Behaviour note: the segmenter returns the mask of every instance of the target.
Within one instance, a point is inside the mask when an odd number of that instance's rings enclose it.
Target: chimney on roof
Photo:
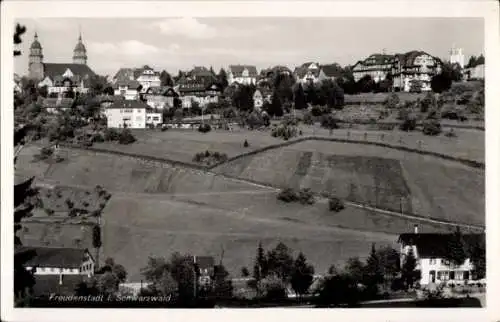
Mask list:
[[[414,233],[417,234],[418,234],[418,226],[416,223],[414,226]]]

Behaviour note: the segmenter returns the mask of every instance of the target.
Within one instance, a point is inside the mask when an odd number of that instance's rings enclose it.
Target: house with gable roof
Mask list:
[[[256,67],[251,65],[230,65],[227,72],[227,76],[228,84],[230,85],[234,83],[238,83],[244,85],[256,84],[257,79],[258,75]]]
[[[434,75],[439,74],[441,70],[442,62],[439,58],[433,56],[423,51],[414,50],[403,54],[395,54],[392,66],[393,87],[398,91],[410,92],[412,81],[419,81],[421,84],[421,91],[431,91],[431,80]]]
[[[145,93],[151,88],[161,87],[160,72],[156,71],[148,65],[144,65],[143,67],[139,68],[120,68],[113,78],[112,84],[120,83],[121,84],[128,83],[133,81],[138,82],[141,86],[139,93]]]
[[[303,85],[315,84],[321,80],[319,78],[321,69],[319,63],[311,62],[307,62],[298,67],[296,67],[293,73],[295,77],[297,82]]]
[[[406,233],[400,234],[398,241],[400,245],[401,264],[402,266],[411,249],[416,260],[416,265],[415,269],[420,271],[421,275],[419,283],[424,286],[430,284],[440,284],[445,283],[463,284],[473,280],[474,265],[470,258],[466,258],[461,265],[456,265],[450,262],[447,258],[449,251],[448,246],[451,238],[453,238],[453,234],[449,233],[418,233],[418,226],[415,226],[415,233]],[[485,234],[473,233],[462,235],[464,246],[466,248],[479,243],[484,242]]]
[[[353,77],[356,82],[368,75],[377,83],[384,80],[388,74],[392,72],[394,56],[393,55],[381,54],[375,53],[366,58],[355,63],[352,68]]]

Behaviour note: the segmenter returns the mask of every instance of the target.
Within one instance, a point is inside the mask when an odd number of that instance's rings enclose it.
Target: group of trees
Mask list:
[[[289,285],[299,297],[307,293],[313,281],[314,269],[312,265],[308,264],[305,256],[301,251],[295,259],[292,257],[292,250],[283,243],[280,242],[275,248],[266,252],[260,242],[258,247],[252,274],[252,279],[249,283],[249,286],[255,289],[259,297],[265,298],[271,300],[278,300],[286,297],[286,290]],[[248,268],[242,268],[242,272],[243,276],[249,276]]]
[[[196,264],[193,260],[193,256],[186,254],[175,253],[167,260],[161,257],[150,257],[147,266],[143,268],[142,273],[148,283],[148,287],[143,291],[143,295],[154,295],[171,296],[174,302],[181,306],[195,306],[201,300],[208,300],[230,298],[233,290],[231,280],[228,278],[229,274],[222,263],[215,265],[214,270],[211,276],[211,282],[207,285],[199,283],[200,272]]]

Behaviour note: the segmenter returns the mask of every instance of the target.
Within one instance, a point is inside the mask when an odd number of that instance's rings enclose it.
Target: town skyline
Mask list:
[[[343,66],[352,65],[374,53],[396,54],[414,50],[423,50],[434,56],[448,60],[451,46],[462,48],[467,62],[470,56],[484,54],[483,20],[478,18],[261,18],[184,18],[149,19],[114,19],[71,19],[65,18],[21,19],[15,21],[27,26],[27,31],[19,48],[23,54],[15,59],[15,72],[20,75],[27,75],[29,49],[36,31],[43,48],[44,60],[59,63],[71,61],[72,52],[77,42],[80,31],[89,57],[88,64],[97,74],[113,76],[120,68],[131,68],[148,65],[157,70],[166,70],[172,74],[198,66],[213,67],[216,72],[222,67],[226,69],[231,64],[255,65],[259,70],[276,65],[284,65],[292,69],[308,61],[318,62],[323,64],[338,63]],[[307,35],[297,42],[297,28]],[[325,37],[337,39],[333,44],[324,41]],[[124,30],[109,37],[108,31]],[[330,30],[343,30],[350,33],[337,33]]]

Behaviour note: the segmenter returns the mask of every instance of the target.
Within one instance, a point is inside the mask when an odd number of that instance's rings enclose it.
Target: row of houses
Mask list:
[[[430,285],[448,284],[485,283],[485,280],[477,281],[473,280],[474,265],[470,258],[466,258],[462,264],[456,265],[446,259],[448,250],[446,246],[454,235],[437,233],[419,233],[416,226],[414,233],[404,233],[399,236],[398,242],[400,246],[401,266],[411,249],[416,259],[416,265],[415,269],[421,272],[419,283],[423,288]],[[52,284],[50,288],[51,293],[61,291],[61,286],[65,286],[69,293],[74,292],[75,285],[67,286],[75,281],[80,282],[95,275],[97,264],[88,249],[44,247],[21,247],[16,250],[15,255],[30,252],[29,258],[23,266],[34,274],[36,282],[40,283],[38,288],[47,286],[46,281],[52,279]],[[192,263],[199,272],[199,285],[209,284],[214,272],[215,262],[212,256],[192,256]],[[464,244],[478,244],[485,238],[485,234],[463,234]],[[138,292],[143,285],[130,280],[122,285],[134,293]],[[43,290],[43,294],[48,295],[47,290]]]

